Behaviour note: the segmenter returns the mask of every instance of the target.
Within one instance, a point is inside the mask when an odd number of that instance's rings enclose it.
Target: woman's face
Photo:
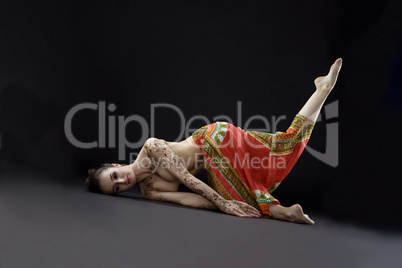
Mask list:
[[[108,194],[114,194],[118,193],[123,192],[134,186],[136,182],[134,171],[131,168],[131,164],[126,166],[121,166],[111,167],[103,170],[99,176],[100,182],[100,187],[103,193]]]

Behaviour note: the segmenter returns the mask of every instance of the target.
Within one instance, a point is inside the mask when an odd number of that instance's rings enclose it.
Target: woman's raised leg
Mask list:
[[[299,112],[299,114],[315,122],[326,99],[335,85],[338,75],[342,65],[342,59],[338,58],[335,62],[331,67],[328,75],[316,78],[314,82],[316,86],[316,90],[302,108]],[[304,213],[300,205],[296,204],[290,207],[284,207],[280,205],[272,204],[269,209],[274,219],[284,220],[294,222],[310,224],[314,224],[314,221],[310,219],[308,215]],[[301,131],[299,130],[302,134],[307,135],[308,132]],[[299,151],[303,150],[304,146],[299,146]],[[286,133],[281,133],[282,136],[287,135]],[[293,151],[292,153],[297,153],[297,151]],[[282,178],[287,175],[288,171]],[[297,159],[292,162],[294,164]],[[288,168],[291,168],[293,165],[292,165]],[[311,128],[310,131],[311,134]]]
[[[299,112],[299,114],[304,116],[311,120],[316,121],[321,109],[323,104],[333,88],[335,84],[340,70],[342,65],[342,59],[340,58],[335,61],[335,62],[331,67],[329,72],[327,76],[317,77],[314,82],[316,87],[316,90],[303,107]]]

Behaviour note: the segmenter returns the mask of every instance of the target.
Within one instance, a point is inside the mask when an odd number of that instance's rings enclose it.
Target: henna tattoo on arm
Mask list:
[[[216,206],[211,202],[205,198],[193,193],[175,192],[166,192],[150,191],[147,195],[147,199],[158,201],[168,202],[196,208],[209,209],[217,209],[217,206]]]
[[[149,157],[154,158],[155,163],[170,172],[174,176],[178,178],[181,182],[195,193],[201,195],[220,208],[221,208],[223,204],[226,208],[229,204],[229,201],[226,200],[213,190],[212,188],[189,173],[185,166],[183,165],[183,161],[176,155],[164,141],[152,138],[147,140],[145,146]]]

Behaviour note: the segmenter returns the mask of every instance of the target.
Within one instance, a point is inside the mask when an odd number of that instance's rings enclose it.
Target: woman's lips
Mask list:
[[[130,185],[130,179],[127,175],[127,181]]]

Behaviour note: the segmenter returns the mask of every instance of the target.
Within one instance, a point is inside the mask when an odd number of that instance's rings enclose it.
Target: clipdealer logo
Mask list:
[[[322,153],[307,145],[305,149],[313,156],[317,159],[330,166],[336,168],[339,164],[339,122],[326,123],[326,145],[325,143],[326,152]],[[326,120],[340,117],[339,116],[339,102],[338,100],[324,106],[325,114],[325,118]],[[317,121],[317,122],[321,122],[321,113]]]
[[[237,101],[236,121],[234,121],[227,115],[222,114],[214,117],[210,120],[205,116],[200,114],[192,116],[187,120],[180,108],[172,104],[166,103],[158,103],[150,105],[150,120],[149,124],[143,116],[136,114],[127,117],[120,115],[106,114],[115,112],[117,108],[115,104],[111,103],[107,105],[105,101],[100,101],[97,103],[80,103],[71,108],[67,113],[64,122],[64,130],[67,140],[74,146],[82,149],[105,148],[118,148],[118,161],[126,161],[126,149],[140,149],[149,137],[155,137],[155,115],[157,109],[170,109],[177,113],[180,119],[180,131],[174,142],[179,142],[190,135],[199,128],[190,128],[195,120],[202,121],[207,125],[217,121],[225,121],[246,130],[251,130],[272,133],[276,133],[278,123],[283,120],[286,120],[286,115],[276,116],[271,116],[270,122],[264,115],[254,115],[246,119],[243,125],[242,110],[242,103]],[[88,142],[80,141],[74,136],[72,128],[72,120],[83,110],[89,110],[98,111],[98,135],[97,140]],[[338,166],[338,123],[331,123],[326,126],[327,131],[326,148],[326,152],[322,153],[306,145],[306,150],[316,158],[321,161],[333,167]],[[128,140],[126,136],[126,126],[131,123],[136,123],[140,125],[142,135],[138,141],[133,142]],[[333,118],[338,116],[338,100],[325,106],[326,119]],[[265,127],[261,129],[251,129],[250,126],[252,122],[257,120],[262,121]],[[130,153],[130,163],[134,160],[138,153]],[[117,125],[117,134],[116,131],[116,123]]]

